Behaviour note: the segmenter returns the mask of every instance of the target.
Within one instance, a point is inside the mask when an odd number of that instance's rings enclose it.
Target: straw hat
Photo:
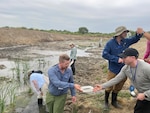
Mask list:
[[[125,26],[119,26],[121,27],[117,27],[115,30],[115,36],[114,34],[115,37],[121,35],[122,33],[126,31],[127,32],[129,32],[129,30],[127,30]]]

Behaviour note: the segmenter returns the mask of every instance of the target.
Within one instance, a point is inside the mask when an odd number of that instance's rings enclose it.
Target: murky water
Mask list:
[[[65,53],[69,55],[70,53],[70,51],[53,51],[45,50],[31,49],[28,54],[24,56],[29,57],[29,60],[23,60],[23,57],[22,60],[16,60],[0,59],[0,65],[5,65],[6,67],[6,68],[1,70],[0,77],[3,76],[11,79],[10,80],[11,82],[13,78],[14,79],[19,78],[19,79],[18,83],[20,80],[19,86],[16,91],[15,94],[20,97],[20,98],[24,96],[22,93],[29,90],[28,83],[25,83],[24,77],[25,79],[27,76],[27,72],[33,70],[42,70],[46,76],[49,68],[53,65],[57,64],[58,62],[58,58],[60,54]],[[27,99],[30,98],[31,97],[26,98],[29,103],[27,102],[27,104],[28,105],[24,105],[24,107],[19,107],[20,104],[18,104],[18,108],[16,108],[16,112],[13,113],[46,113],[45,108],[37,105],[37,100],[36,96],[33,95],[30,100]],[[89,56],[90,54],[85,52],[85,50],[78,49],[77,57],[78,56]],[[5,85],[6,82],[4,81],[3,83],[1,80],[1,86]],[[8,104],[10,99],[8,99],[6,103]],[[25,110],[24,108],[25,106],[26,106]],[[20,100],[22,100],[21,98]]]

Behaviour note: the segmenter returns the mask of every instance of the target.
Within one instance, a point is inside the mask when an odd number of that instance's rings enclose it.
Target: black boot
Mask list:
[[[104,110],[109,110],[109,100],[108,102],[110,92],[105,91],[105,101]]]
[[[117,97],[118,93],[116,93],[112,92],[112,100],[111,104],[116,108],[122,109],[122,106],[118,104],[117,99]]]

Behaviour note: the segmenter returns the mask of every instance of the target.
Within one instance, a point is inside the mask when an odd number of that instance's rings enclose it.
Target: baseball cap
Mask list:
[[[120,55],[119,53],[119,57],[124,58],[126,58],[128,56],[136,56],[134,57],[138,58],[139,54],[137,50],[133,48],[129,48],[125,49]]]

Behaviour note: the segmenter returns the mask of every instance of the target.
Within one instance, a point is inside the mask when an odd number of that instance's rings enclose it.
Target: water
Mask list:
[[[23,70],[23,68],[31,68],[28,70],[36,70],[41,69],[45,72],[47,72],[48,68],[58,63],[58,59],[60,54],[65,53],[69,55],[70,55],[70,50],[68,51],[57,51],[41,50],[36,50],[38,49],[34,50],[35,49],[31,50],[30,50],[29,54],[26,55],[26,57],[31,57],[31,60],[27,61],[14,62],[14,61],[6,59],[0,59],[0,65],[5,65],[6,67],[6,68],[1,70],[0,76],[11,77],[13,77],[13,69],[18,67],[16,67],[19,63],[20,67],[20,70]],[[80,56],[89,56],[90,54],[91,53],[86,53],[85,50],[78,49],[77,56],[77,57]],[[37,57],[38,58],[32,58],[35,54]],[[44,57],[39,57],[37,56],[41,55]],[[29,67],[24,67],[27,66]]]
[[[50,67],[58,63],[58,59],[60,54],[65,53],[69,55],[70,54],[70,50],[66,51],[51,51],[47,50],[31,49],[28,54],[21,56],[29,57],[29,60],[18,60],[0,59],[0,65],[2,65],[6,66],[6,68],[1,70],[0,77],[4,76],[5,77],[10,78],[10,81],[17,78],[16,76],[19,76],[19,80],[18,83],[20,80],[19,86],[16,91],[17,92],[13,92],[17,95],[15,96],[23,96],[22,93],[26,91],[28,91],[29,87],[26,84],[24,80],[25,77],[27,77],[27,72],[33,70],[42,70],[46,76],[47,74],[47,72]],[[30,101],[27,105],[27,106],[23,112],[23,110],[20,106],[17,110],[16,108],[17,112],[17,113],[26,113],[30,112],[35,113],[44,113],[45,108],[41,107],[37,105],[37,101],[35,97],[36,96],[32,96],[31,100],[27,100]],[[77,57],[80,56],[85,56],[85,57],[90,55],[90,53],[86,53],[85,50],[78,49]],[[2,87],[5,86],[6,82],[7,81],[1,81],[1,85]],[[10,99],[5,100],[8,101],[5,103],[9,104],[9,101]],[[14,85],[15,87],[15,83],[11,82],[12,86]],[[19,72],[19,75],[16,74]],[[22,59],[24,59],[23,57]],[[1,92],[0,94],[1,96]],[[38,108],[40,109],[37,109]],[[19,111],[20,109],[20,112]]]

